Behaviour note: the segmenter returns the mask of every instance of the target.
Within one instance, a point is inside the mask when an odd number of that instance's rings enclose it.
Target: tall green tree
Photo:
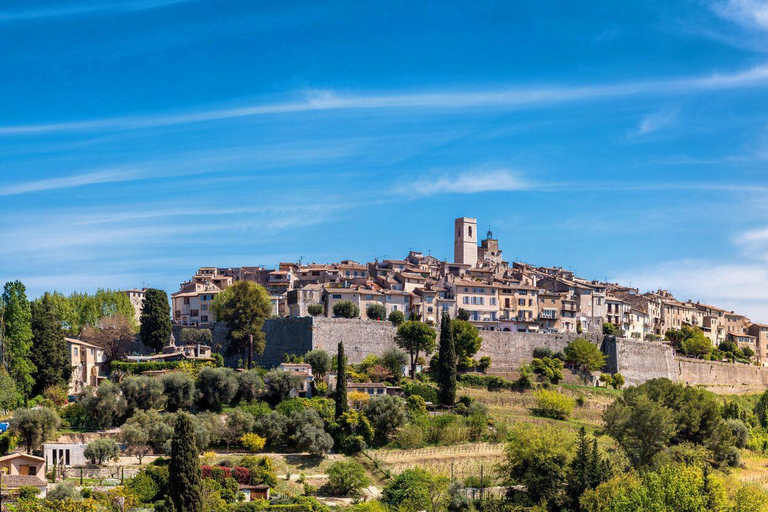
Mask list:
[[[171,459],[169,464],[168,497],[173,504],[175,510],[181,512],[201,512],[203,508],[201,472],[195,440],[195,431],[191,416],[186,413],[180,413],[177,418],[171,445]]]
[[[143,307],[140,319],[140,338],[143,344],[154,351],[159,352],[163,348],[170,337],[172,329],[170,306],[166,292],[158,289],[148,289],[143,302]]]
[[[19,281],[5,283],[1,301],[2,313],[2,325],[0,331],[2,339],[2,352],[3,362],[14,381],[20,394],[26,398],[30,395],[34,382],[33,374],[35,369],[30,357],[33,336],[31,324],[31,305],[27,299],[25,286]]]
[[[265,288],[255,283],[248,281],[238,281],[215,296],[212,307],[217,320],[225,323],[229,329],[228,337],[229,343],[226,351],[228,355],[243,354],[248,357],[249,337],[253,335],[253,349],[255,354],[262,354],[264,350],[266,339],[263,329],[265,321],[272,315],[272,305],[269,294]]]
[[[442,405],[452,407],[456,399],[456,380],[457,376],[456,359],[456,352],[454,342],[452,323],[447,313],[443,313],[441,322],[440,341],[438,364],[438,385],[440,393],[440,401]]]
[[[41,393],[47,388],[53,386],[66,386],[71,376],[71,360],[65,338],[65,333],[60,322],[55,313],[54,302],[51,295],[46,292],[43,296],[32,303],[31,311],[32,315],[33,349],[30,355],[30,359],[37,369],[35,376],[35,384],[33,388],[35,394]]]
[[[395,341],[398,346],[410,354],[411,378],[415,378],[417,361],[421,353],[428,355],[435,351],[436,345],[436,334],[434,330],[426,324],[418,321],[407,321],[400,325],[397,330]]]
[[[581,510],[580,499],[586,490],[595,488],[601,483],[610,478],[610,468],[607,462],[600,457],[596,439],[590,440],[587,435],[584,427],[581,427],[574,457],[569,466],[566,489],[570,503],[571,510],[577,512]]]
[[[346,358],[344,350],[343,342],[338,343],[337,366],[337,380],[336,389],[334,394],[335,406],[335,416],[337,419],[344,414],[348,410],[347,391],[347,379]]]

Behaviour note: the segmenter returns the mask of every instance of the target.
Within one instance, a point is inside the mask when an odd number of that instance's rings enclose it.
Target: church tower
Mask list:
[[[470,218],[457,218],[455,221],[454,261],[456,263],[469,265],[475,268],[478,258],[477,231],[477,220]]]

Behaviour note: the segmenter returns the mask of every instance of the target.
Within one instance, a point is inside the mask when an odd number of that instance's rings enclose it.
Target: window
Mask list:
[[[432,308],[431,306],[427,308],[427,312],[430,313],[434,312],[433,311],[433,306]]]
[[[392,307],[393,312],[394,311],[395,311],[399,310],[397,309],[397,305],[395,303]]]
[[[469,298],[468,296],[464,296],[463,299],[463,304],[469,304],[470,302]]]
[[[468,228],[468,236],[471,238],[473,235],[472,228],[470,225]]]
[[[190,311],[190,316],[195,317],[199,316],[199,311],[196,309],[194,309]]]
[[[204,304],[200,306],[202,311],[207,311],[207,306],[208,305]]]
[[[74,347],[74,355],[77,356],[78,354],[78,348],[76,347]]]
[[[186,305],[189,305],[190,303],[190,298],[188,297],[184,297],[184,301],[182,302]]]
[[[200,321],[203,322],[208,322],[208,316],[204,315],[200,317]]]
[[[497,304],[497,300],[494,296],[493,298],[490,298],[489,304],[492,306],[496,306]]]
[[[335,299],[341,299],[342,297],[342,295],[340,294],[333,294],[332,298]]]
[[[525,299],[520,298],[519,300],[518,298],[518,305],[521,306],[525,306]]]

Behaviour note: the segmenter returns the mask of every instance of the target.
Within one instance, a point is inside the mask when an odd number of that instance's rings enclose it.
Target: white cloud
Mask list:
[[[724,1],[716,1],[711,4],[711,8],[719,16],[749,28],[756,28],[762,30],[768,29],[768,4],[763,0],[726,0]]]
[[[678,113],[677,109],[669,109],[644,115],[632,135],[641,136],[656,132],[661,129],[669,127],[676,123]]]
[[[682,260],[668,262],[656,267],[616,276],[612,281],[629,284],[642,290],[668,289],[679,299],[697,300],[746,315],[754,321],[768,322],[768,267],[757,264],[719,264],[703,260]]]
[[[503,169],[496,170],[475,170],[458,173],[446,173],[428,178],[422,179],[404,186],[400,186],[395,189],[396,193],[412,196],[427,196],[450,193],[457,194],[471,194],[484,192],[505,191],[516,191],[529,189],[533,186],[518,173]]]
[[[370,94],[347,94],[330,91],[309,91],[298,100],[281,103],[261,103],[225,109],[206,109],[184,113],[124,117],[44,124],[0,126],[0,135],[23,135],[96,130],[131,130],[198,123],[254,116],[357,109],[434,109],[525,108],[574,102],[648,95],[679,95],[697,91],[713,91],[735,88],[768,86],[768,63],[742,71],[723,74],[717,73],[705,76],[584,86],[528,87],[493,90],[484,89],[469,91],[437,91],[420,93]]]
[[[58,7],[46,9],[35,9],[8,11],[0,11],[0,23],[7,22],[33,20],[48,18],[56,18],[88,15],[101,13],[143,11],[196,0],[135,0],[131,1],[104,3],[59,5]]]

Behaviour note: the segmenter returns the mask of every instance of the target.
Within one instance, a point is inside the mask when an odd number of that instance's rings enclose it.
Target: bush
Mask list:
[[[565,420],[569,418],[573,411],[575,404],[574,400],[554,390],[541,389],[535,393],[536,401],[536,408],[532,410],[535,415],[560,420]]]
[[[365,406],[364,411],[375,431],[377,437],[380,441],[384,441],[405,423],[406,419],[406,412],[401,398],[386,395],[372,397]]]
[[[386,316],[386,309],[384,305],[379,303],[372,303],[367,306],[366,310],[366,314],[369,319],[374,320],[383,320]]]
[[[332,495],[339,496],[358,496],[361,490],[370,484],[363,466],[354,460],[348,459],[349,460],[335,462],[327,469],[328,478],[327,489]]]
[[[250,451],[255,452],[261,451],[264,447],[266,443],[266,438],[262,437],[257,434],[253,433],[246,433],[240,437],[239,441],[243,447]]]
[[[46,499],[50,501],[78,500],[82,497],[80,491],[76,488],[74,484],[65,481],[57,484],[47,492]]]
[[[491,366],[492,362],[491,357],[489,356],[484,356],[479,359],[478,364],[478,369],[483,372],[487,371],[487,369]]]
[[[151,476],[144,472],[140,472],[126,483],[126,486],[139,501],[143,503],[149,503],[153,501],[158,492],[158,486],[154,479]]]
[[[392,311],[389,315],[388,320],[396,327],[402,324],[405,320],[405,314],[401,311]]]
[[[356,318],[360,316],[360,312],[358,306],[352,302],[348,300],[342,300],[335,303],[333,307],[333,316],[340,318]]]
[[[730,419],[726,421],[733,434],[735,441],[735,445],[739,448],[745,448],[749,440],[750,435],[748,427],[744,423],[743,421],[736,419]]]
[[[518,385],[515,381],[510,381],[499,376],[485,375],[465,374],[458,376],[458,381],[464,385],[475,387],[487,388],[489,391],[510,390],[518,389]]]
[[[430,402],[434,404],[438,402],[437,389],[427,384],[418,382],[408,382],[403,387],[404,392],[407,397],[414,395],[421,396],[426,402]]]
[[[547,347],[536,347],[533,351],[533,359],[551,358],[553,354],[552,350]]]
[[[540,359],[533,359],[530,365],[531,370],[540,376],[541,380],[555,384],[559,383],[563,378],[563,363],[558,359],[547,357]]]
[[[310,304],[307,308],[307,312],[312,316],[318,316],[323,314],[324,310],[324,308],[322,304]]]

